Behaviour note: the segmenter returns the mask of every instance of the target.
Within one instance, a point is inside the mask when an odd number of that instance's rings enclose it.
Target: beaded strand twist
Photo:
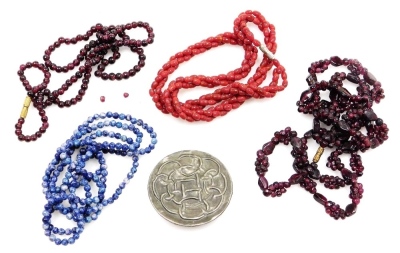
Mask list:
[[[287,87],[287,76],[284,67],[274,57],[277,48],[275,26],[271,24],[257,11],[247,11],[242,13],[235,19],[234,24],[233,33],[227,32],[209,38],[193,45],[171,57],[169,61],[160,69],[153,83],[149,92],[157,108],[166,114],[170,113],[175,117],[179,117],[190,122],[195,121],[210,121],[217,117],[226,115],[230,111],[239,107],[248,99],[253,98],[271,98],[275,96],[277,92],[282,91]],[[186,77],[179,77],[175,80],[170,82],[168,86],[164,91],[162,90],[167,82],[168,78],[179,66],[182,62],[189,61],[192,57],[224,44],[237,45],[243,47],[245,52],[242,66],[228,73],[210,77],[202,75],[193,75]],[[183,103],[178,100],[178,93],[180,89],[190,89],[198,86],[210,88],[220,87],[213,92],[202,96],[199,99],[189,100]],[[258,51],[257,46],[263,53],[263,58],[254,75],[248,79],[246,84],[239,83],[238,81],[246,77],[256,63]],[[249,22],[253,23],[260,29],[264,36],[264,41],[265,45],[261,45],[260,41],[255,39],[253,34],[247,26]],[[268,86],[260,87],[266,78],[268,73],[274,66],[272,81]],[[281,84],[278,83],[281,77]]]
[[[136,172],[139,165],[139,156],[150,152],[154,149],[157,142],[157,136],[152,127],[140,120],[124,114],[107,112],[89,117],[62,146],[57,149],[54,159],[50,162],[43,178],[42,187],[47,203],[44,207],[43,216],[43,229],[51,241],[58,245],[64,245],[73,244],[80,236],[86,224],[97,219],[104,207],[111,204],[118,199],[126,185],[130,182]],[[106,197],[108,169],[104,155],[108,153],[131,157],[133,162],[129,172],[110,197]],[[76,222],[76,227],[66,229],[57,227],[52,224],[51,217],[55,212],[65,215],[67,219]],[[149,134],[151,138],[150,144],[144,148],[140,148],[143,134],[137,126],[139,126]],[[117,132],[107,131],[104,127],[112,127],[133,132],[137,138],[132,138]],[[85,167],[86,162],[91,159],[96,159],[99,164],[95,172],[88,171]],[[97,142],[96,138],[107,137],[117,140],[121,142]],[[77,188],[83,188],[85,192],[84,197],[77,196]],[[75,161],[72,156],[77,150],[79,151]],[[65,172],[63,180],[59,179],[60,175]],[[94,186],[98,189],[96,194],[93,188]],[[123,119],[129,123],[122,123]]]
[[[61,37],[45,50],[43,58],[45,64],[34,61],[21,65],[17,73],[22,84],[27,92],[27,96],[25,100],[21,114],[15,126],[15,133],[20,141],[35,141],[43,135],[49,127],[48,118],[44,109],[53,104],[57,104],[59,108],[69,107],[74,105],[81,101],[86,93],[91,75],[92,67],[97,65],[97,69],[94,73],[95,77],[100,77],[104,80],[120,80],[127,79],[136,75],[145,65],[146,56],[144,54],[143,47],[153,43],[154,39],[153,29],[148,23],[139,21],[117,26],[104,26],[100,23],[93,26],[83,35],[78,35],[72,38],[67,38]],[[52,53],[61,46],[75,44],[82,41],[88,41],[92,35],[96,35],[96,39],[92,40],[83,47],[73,61],[64,66],[60,66],[52,62],[50,58]],[[105,70],[107,66],[115,63],[120,57],[119,48],[126,46],[133,52],[138,55],[138,63],[130,69],[122,73],[106,73]],[[23,135],[22,129],[31,101],[41,117],[42,125],[35,134],[29,135]],[[78,71],[63,83],[60,88],[50,91],[47,87],[50,82],[51,71],[58,73],[66,73],[78,67]],[[44,76],[43,82],[33,87],[25,77],[25,70],[35,68],[43,72]],[[82,79],[82,83],[77,95],[69,100],[61,101],[60,96],[64,94],[78,79]],[[127,30],[141,28],[145,29],[148,35],[147,39],[139,40],[131,39],[126,33]],[[106,55],[110,50],[113,54],[107,60]]]
[[[357,181],[363,174],[364,168],[359,151],[364,152],[370,148],[374,149],[388,139],[388,128],[381,118],[378,118],[372,108],[373,102],[379,103],[384,97],[380,82],[358,61],[334,56],[329,59],[314,62],[308,70],[310,74],[306,80],[310,88],[301,94],[300,99],[297,103],[298,111],[305,114],[312,114],[314,118],[312,129],[304,134],[301,138],[297,137],[297,132],[288,127],[275,133],[271,141],[263,145],[262,149],[258,150],[255,165],[255,169],[259,177],[258,184],[265,196],[278,197],[282,196],[291,185],[298,184],[313,195],[315,200],[324,206],[326,213],[335,219],[343,219],[353,215],[356,211],[364,192],[363,185]],[[294,158],[293,167],[295,173],[285,182],[276,182],[269,184],[265,176],[269,166],[269,156],[279,143],[292,146],[291,154]],[[316,188],[318,179],[327,189],[338,189],[350,185],[350,195],[351,203],[344,209],[318,192]],[[321,175],[317,163],[326,147],[334,149],[328,158],[326,166],[335,171],[340,171],[341,176]],[[323,73],[330,66],[346,66],[350,73],[336,72],[329,81],[317,81],[317,73]],[[309,161],[307,154],[307,140],[313,138],[320,146],[313,160]],[[356,94],[351,94],[343,85],[345,80],[358,85]],[[350,154],[350,167],[346,168],[339,157],[345,153]],[[321,98],[320,91],[329,91],[329,101]],[[361,132],[362,127],[367,130],[366,135]],[[321,122],[325,124],[330,129],[322,127]]]

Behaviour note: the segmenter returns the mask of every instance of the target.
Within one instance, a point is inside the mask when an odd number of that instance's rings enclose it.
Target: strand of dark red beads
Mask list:
[[[193,45],[171,57],[169,61],[160,69],[153,83],[149,92],[157,108],[166,114],[170,113],[175,117],[179,117],[190,122],[195,121],[210,121],[217,117],[226,115],[230,111],[239,107],[248,99],[253,98],[270,98],[275,96],[277,92],[284,90],[288,84],[285,69],[273,56],[277,49],[275,29],[274,25],[269,23],[258,11],[247,11],[242,13],[235,19],[233,33],[227,32],[207,39]],[[186,77],[179,77],[175,80],[170,82],[167,88],[163,91],[163,89],[170,75],[178,68],[181,63],[188,61],[193,57],[197,55],[224,44],[238,45],[244,48],[245,54],[245,58],[242,63],[241,67],[229,72],[228,74],[222,74],[215,76],[193,75]],[[178,96],[179,89],[188,89],[197,87],[198,86],[210,88],[220,87],[213,92],[202,96],[197,99],[187,101],[183,103],[179,101]],[[238,82],[249,74],[257,59],[257,55],[258,51],[257,46],[264,53],[262,61],[253,76],[249,78],[246,84],[242,84]],[[247,26],[249,22],[253,23],[260,29],[264,36],[264,45],[254,38],[254,36]],[[272,81],[268,86],[260,87],[266,78],[268,73],[274,66]],[[281,77],[281,84],[278,83]]]
[[[27,63],[20,66],[18,73],[19,78],[27,92],[27,96],[21,116],[15,126],[16,130],[15,132],[19,140],[28,142],[37,140],[44,134],[49,126],[45,110],[49,105],[56,104],[60,108],[73,106],[81,101],[87,90],[93,67],[97,65],[97,69],[94,73],[95,77],[100,77],[104,80],[121,80],[131,78],[144,67],[146,57],[142,48],[154,42],[154,35],[153,30],[148,23],[139,21],[117,26],[104,26],[100,24],[91,27],[85,34],[76,36],[72,38],[60,38],[47,48],[43,56],[44,64],[36,61]],[[50,57],[53,52],[62,45],[66,45],[75,44],[82,41],[88,41],[93,34],[97,39],[93,39],[82,48],[76,58],[70,63],[64,66],[59,66],[51,61]],[[119,48],[127,47],[133,52],[137,54],[139,59],[137,64],[127,71],[120,73],[106,73],[105,70],[108,65],[113,64],[120,58]],[[31,101],[41,117],[42,125],[36,133],[32,135],[24,135],[22,132],[22,127],[25,122],[25,118]],[[47,88],[51,76],[50,71],[54,71],[58,73],[65,73],[71,71],[78,66],[78,71],[68,79],[58,89],[51,91]],[[43,82],[33,87],[26,78],[24,72],[32,68],[36,68],[43,72],[44,76]],[[60,98],[77,80],[82,79],[82,83],[77,95],[70,99],[63,101]],[[141,40],[131,39],[126,33],[126,31],[135,28],[142,28],[146,30],[148,35],[147,39]],[[110,50],[112,52],[112,56],[108,58],[105,57]]]
[[[374,149],[388,139],[388,128],[381,118],[378,118],[372,108],[373,102],[379,103],[384,97],[380,82],[376,80],[374,76],[356,60],[344,59],[334,56],[329,59],[312,63],[307,80],[309,88],[301,94],[300,99],[297,103],[299,113],[313,114],[313,128],[304,134],[301,138],[297,136],[297,132],[288,127],[281,131],[275,132],[274,137],[257,152],[257,159],[255,163],[255,169],[259,177],[258,183],[265,196],[279,197],[292,185],[297,184],[312,194],[317,202],[324,206],[326,213],[335,219],[343,219],[354,214],[363,195],[364,190],[362,184],[358,182],[358,178],[362,176],[364,169],[359,151],[364,152],[370,148]],[[291,154],[294,159],[293,166],[295,173],[285,182],[276,182],[269,184],[265,176],[269,167],[269,157],[278,143],[289,144],[293,147]],[[316,186],[318,181],[328,189],[338,189],[350,185],[350,195],[351,203],[344,209],[321,194],[317,192]],[[341,176],[321,175],[317,163],[325,147],[333,149],[325,165],[334,171],[340,171]],[[326,71],[330,65],[335,66],[346,66],[350,73],[336,72],[329,81],[317,81],[317,74]],[[307,154],[307,141],[312,138],[321,146],[313,160],[309,161]],[[343,85],[346,80],[357,85],[357,94],[351,94]],[[339,157],[345,153],[350,154],[350,168],[346,168]],[[329,91],[329,101],[322,99],[320,95],[320,91]],[[360,131],[364,128],[368,131],[366,135]],[[321,127],[321,122],[330,128]]]

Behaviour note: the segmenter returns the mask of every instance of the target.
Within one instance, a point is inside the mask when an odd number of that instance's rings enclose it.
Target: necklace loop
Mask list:
[[[61,108],[73,106],[82,100],[88,88],[89,80],[91,76],[92,68],[97,65],[97,69],[94,73],[95,77],[100,77],[104,80],[120,80],[127,79],[136,75],[145,65],[145,58],[143,47],[153,43],[154,39],[154,35],[153,30],[148,23],[139,21],[117,26],[104,26],[100,24],[93,26],[83,35],[78,35],[72,38],[60,38],[51,45],[45,50],[43,58],[44,64],[33,62],[28,62],[20,66],[18,73],[19,78],[32,101],[34,107],[38,109],[43,121],[45,114],[42,110],[51,105],[56,104]],[[98,39],[90,40],[79,52],[79,53],[73,61],[64,66],[60,66],[51,61],[51,54],[62,45],[69,45],[84,41],[88,41],[93,34]],[[123,46],[129,47],[131,51],[138,55],[138,63],[130,69],[121,73],[106,73],[105,70],[108,65],[113,64],[120,58],[119,48]],[[50,71],[54,71],[58,73],[66,73],[76,68],[78,66],[78,71],[68,79],[57,90],[51,91],[47,88],[51,75]],[[15,132],[19,140],[28,142],[33,141],[42,136],[45,131],[40,130],[32,135],[24,135],[21,128],[26,116],[25,109],[17,123]],[[36,68],[43,72],[44,76],[43,82],[33,87],[26,78],[24,71],[30,68]],[[80,79],[82,79],[82,83],[77,95],[69,99],[63,101],[59,98],[74,84]],[[126,33],[126,31],[135,28],[141,28],[145,29],[148,35],[147,39],[139,40],[131,39]],[[106,56],[110,50],[113,55],[107,59]],[[48,125],[46,116],[46,128],[47,130]]]
[[[274,137],[257,152],[257,158],[255,164],[257,174],[259,178],[258,185],[265,196],[280,197],[291,185],[298,184],[307,191],[311,193],[316,201],[324,206],[326,213],[335,219],[343,219],[353,215],[356,211],[364,192],[363,186],[357,179],[363,175],[364,169],[359,151],[364,152],[370,148],[374,149],[388,139],[388,128],[372,109],[373,102],[379,103],[384,97],[381,85],[358,61],[335,56],[327,60],[323,60],[313,63],[309,69],[309,75],[306,79],[310,89],[303,91],[297,104],[299,113],[313,114],[313,128],[304,134],[302,138],[297,137],[297,133],[289,127],[281,131],[275,132]],[[287,182],[276,182],[270,185],[265,175],[269,167],[269,157],[278,143],[291,144],[293,148],[291,154],[294,158],[293,167],[296,173],[291,176]],[[350,185],[350,195],[351,203],[344,209],[321,194],[317,192],[317,180],[328,189],[337,189]],[[341,176],[321,175],[317,164],[322,154],[327,147],[333,149],[327,160],[326,166],[334,171],[340,171]],[[318,81],[317,74],[322,73],[330,66],[346,66],[350,73],[335,73],[329,81]],[[312,138],[320,145],[312,161],[309,161],[307,154],[307,140]],[[358,85],[357,94],[352,95],[343,85],[345,80]],[[346,169],[339,156],[346,153],[350,154],[350,168]],[[329,91],[329,101],[321,98],[320,91]],[[366,135],[361,132],[362,127],[368,131]],[[328,126],[327,128],[322,127],[321,122]]]
[[[45,172],[42,183],[43,191],[47,202],[43,212],[43,229],[51,241],[58,245],[65,245],[72,244],[79,238],[87,223],[97,220],[104,208],[117,200],[126,186],[134,176],[139,165],[139,156],[149,153],[154,149],[157,142],[157,135],[151,127],[140,119],[120,113],[106,112],[90,117],[74,131],[72,137],[57,149],[56,153]],[[131,157],[132,165],[126,176],[113,193],[107,197],[107,177],[109,172],[105,158],[106,153]],[[52,223],[52,217],[56,213],[60,213],[70,220],[76,223],[76,227],[66,229],[57,227]],[[120,133],[106,130],[107,127],[113,127],[132,132],[137,136],[132,138]],[[145,148],[141,148],[143,134],[139,127],[149,134],[151,139],[149,144]],[[89,171],[85,164],[91,159],[96,159],[99,164],[95,171]],[[84,190],[84,196],[78,196],[77,192],[80,187]],[[111,138],[111,141],[95,141],[102,137]],[[62,181],[58,178],[63,175]],[[74,159],[74,153],[78,153]]]
[[[171,114],[175,117],[181,118],[190,122],[197,121],[211,121],[215,118],[225,115],[232,110],[240,107],[247,99],[254,98],[269,98],[274,97],[277,92],[282,91],[287,87],[287,76],[284,68],[277,60],[272,57],[275,54],[277,46],[275,39],[275,27],[271,24],[257,11],[247,11],[242,13],[235,19],[234,24],[233,33],[227,32],[209,38],[193,45],[171,57],[169,61],[159,70],[149,92],[157,108],[166,114]],[[185,77],[179,77],[169,83],[167,88],[163,90],[168,80],[168,76],[172,74],[179,66],[181,63],[189,61],[192,57],[225,44],[238,45],[244,49],[245,53],[245,58],[242,63],[242,66],[226,74],[222,74],[215,76],[193,75]],[[178,92],[182,89],[191,89],[199,86],[210,88],[218,88],[212,92],[202,96],[197,99],[180,102],[178,98]],[[264,51],[262,60],[254,75],[248,79],[246,84],[239,83],[238,81],[246,77],[254,66],[256,62],[259,47]],[[255,39],[253,34],[247,26],[247,22],[252,22],[260,29],[264,36],[264,47],[259,41]],[[273,68],[271,84],[260,88],[260,86],[265,80],[268,73]]]

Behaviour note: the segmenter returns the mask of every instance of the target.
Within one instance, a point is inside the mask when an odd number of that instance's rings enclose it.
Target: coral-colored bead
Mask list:
[[[253,76],[249,78],[246,84],[235,82],[246,77],[250,73],[256,62],[259,51],[256,47],[260,46],[260,42],[254,38],[252,31],[247,26],[247,22],[252,22],[262,31],[265,36],[264,40],[268,48],[274,53],[276,52],[275,31],[275,27],[266,21],[264,17],[257,11],[246,11],[246,13],[241,13],[234,21],[234,25],[233,32],[225,32],[214,37],[210,37],[191,46],[171,57],[169,61],[163,65],[161,70],[157,74],[149,92],[157,108],[163,112],[172,114],[188,121],[197,121],[199,120],[210,121],[215,118],[225,115],[230,111],[237,108],[251,97],[258,98],[274,97],[275,93],[283,90],[287,85],[287,77],[278,61],[268,59],[264,56],[260,66],[258,66]],[[179,77],[169,83],[167,88],[164,88],[168,77],[176,70],[179,64],[190,59],[195,55],[206,52],[210,48],[219,46],[227,43],[242,46],[245,52],[244,59],[241,67],[224,74],[208,77],[201,75],[197,76]],[[189,100],[183,103],[177,100],[178,89],[190,89],[198,86],[210,88],[218,87],[222,87],[209,94],[203,95],[199,99]],[[281,89],[274,89],[270,90],[257,88],[266,80],[268,72],[274,67],[278,68],[274,72],[273,79],[270,84],[265,86],[278,85],[279,76],[283,85]],[[210,104],[217,106],[207,108]]]

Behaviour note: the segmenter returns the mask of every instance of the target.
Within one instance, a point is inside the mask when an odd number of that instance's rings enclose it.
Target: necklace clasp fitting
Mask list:
[[[31,99],[28,95],[25,99],[22,110],[21,111],[20,117],[25,119],[27,115],[29,107],[31,103]]]
[[[319,147],[313,159],[314,164],[315,163],[319,163],[318,162],[324,151],[324,148],[323,147]]]
[[[265,55],[272,60],[275,58],[274,54],[268,49],[266,45],[261,45],[259,48]]]

